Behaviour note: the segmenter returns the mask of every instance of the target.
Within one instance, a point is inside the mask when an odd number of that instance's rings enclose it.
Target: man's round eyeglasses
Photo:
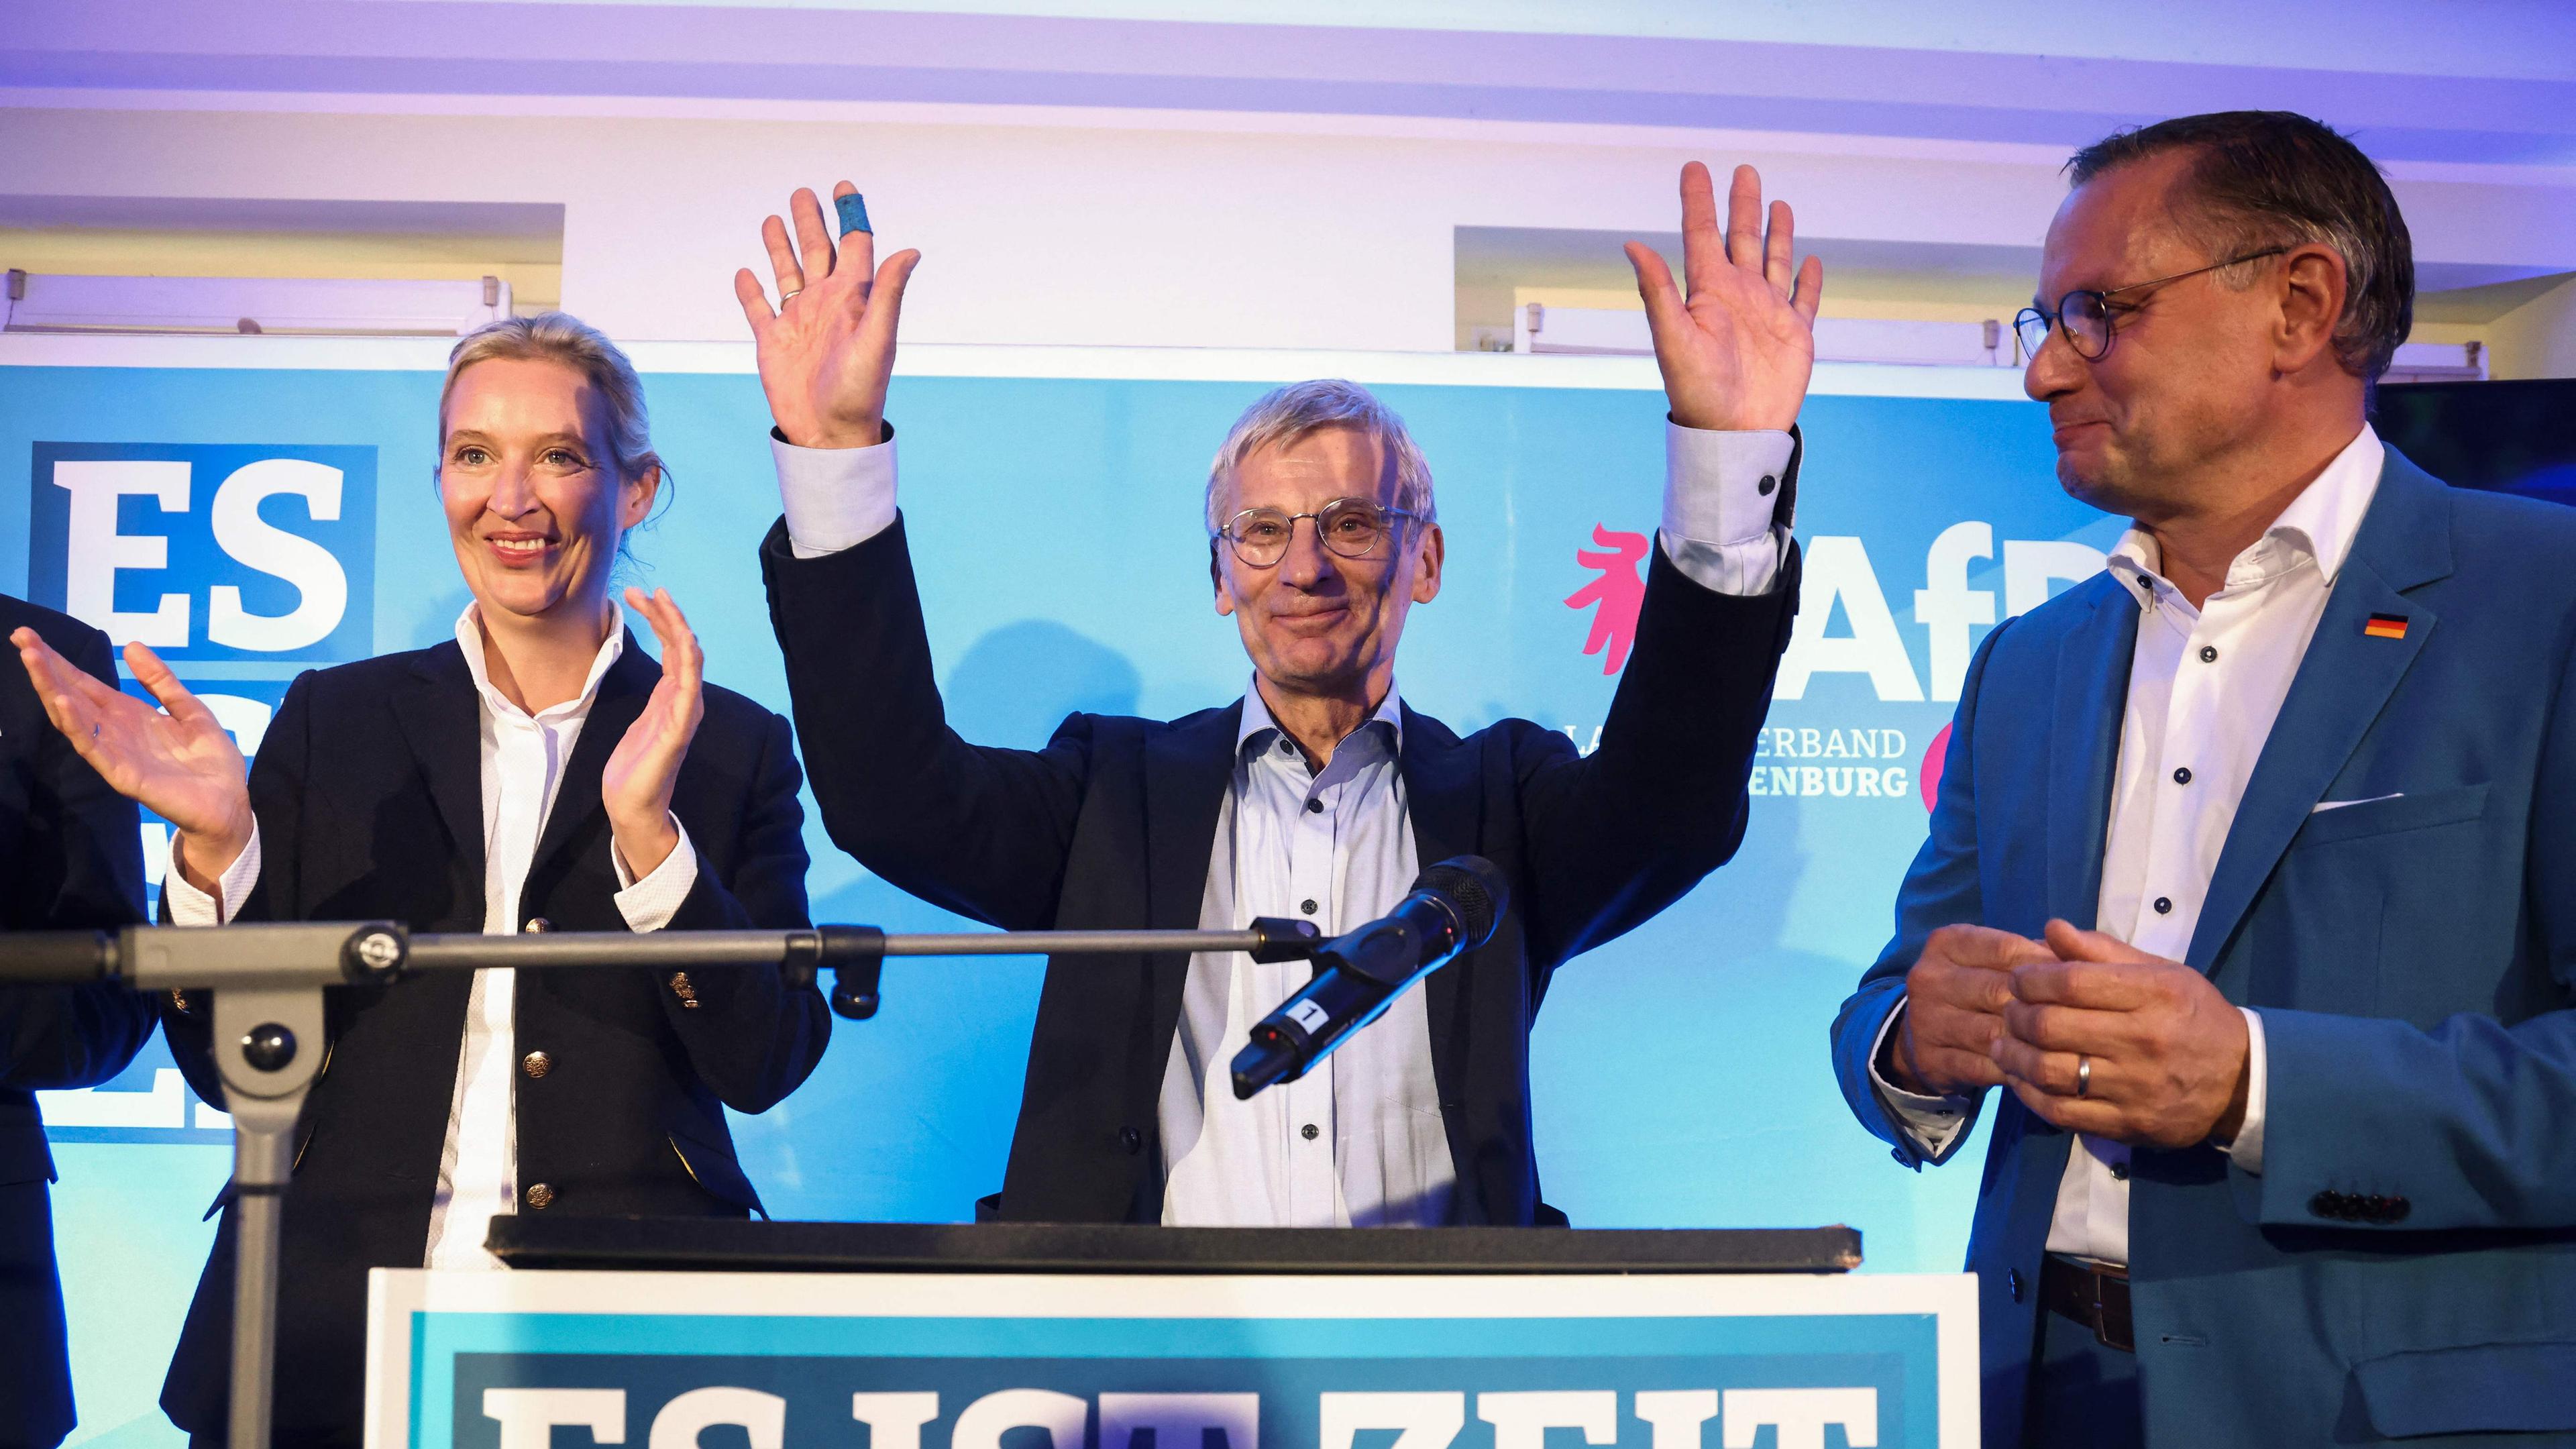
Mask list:
[[[2044,345],[2052,325],[2061,330],[2077,354],[2087,360],[2098,360],[2108,353],[2113,340],[2117,315],[2132,308],[2111,301],[2120,295],[2283,254],[2293,248],[2280,246],[2233,257],[2191,270],[2105,290],[2073,290],[2064,294],[2053,311],[2034,306],[2022,310],[2014,320],[2025,358],[2035,357]]]
[[[1290,514],[1275,508],[1250,508],[1235,514],[1219,531],[1237,557],[1248,566],[1263,568],[1275,566],[1286,553],[1298,519],[1313,519],[1321,546],[1339,556],[1356,559],[1375,557],[1400,525],[1395,520],[1419,517],[1414,511],[1384,506],[1363,498],[1338,498],[1309,513]]]

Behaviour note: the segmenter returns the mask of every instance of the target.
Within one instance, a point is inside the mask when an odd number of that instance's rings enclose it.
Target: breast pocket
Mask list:
[[[2477,942],[2495,921],[2514,919],[2508,900],[2521,889],[2520,832],[2495,829],[2487,818],[2488,784],[2481,783],[2400,794],[2317,811],[2301,824],[2268,889],[2254,964],[2264,1003],[2342,1014],[2402,1017],[2426,1025],[2462,1010],[2491,1009],[2496,981],[2464,967],[2468,962],[2509,959],[2510,950],[2484,951]],[[2509,906],[2498,911],[2498,892]]]
[[[2292,850],[2299,850],[2339,842],[2434,828],[2478,819],[2483,813],[2489,786],[2484,783],[2362,800],[2347,804],[2321,803],[2292,841]]]

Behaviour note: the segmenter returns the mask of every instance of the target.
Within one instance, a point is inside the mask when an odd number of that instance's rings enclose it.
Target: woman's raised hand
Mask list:
[[[670,811],[676,776],[703,715],[702,687],[703,655],[694,633],[666,590],[656,589],[650,597],[630,586],[623,595],[627,604],[646,617],[661,647],[661,677],[640,714],[624,734],[603,771],[600,796],[612,827],[614,845],[631,875],[640,879],[659,867],[679,842]]]
[[[125,659],[138,681],[162,704],[158,711],[67,661],[31,629],[19,628],[10,637],[51,722],[110,787],[169,821],[179,832],[178,864],[186,881],[211,894],[218,879],[248,845],[254,825],[243,756],[231,736],[149,648],[138,642],[126,645]]]
[[[779,216],[767,217],[761,229],[780,297],[774,310],[759,279],[748,267],[737,272],[734,288],[755,336],[759,376],[781,435],[792,445],[813,448],[866,448],[879,442],[903,293],[921,254],[909,248],[876,265],[873,234],[857,230],[835,241],[814,191],[801,187],[790,200],[795,239]],[[856,195],[854,184],[843,180],[835,189],[835,198]]]

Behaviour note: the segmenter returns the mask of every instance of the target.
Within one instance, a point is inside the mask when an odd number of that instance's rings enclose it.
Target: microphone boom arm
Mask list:
[[[115,932],[0,933],[0,985],[121,980],[139,991],[211,991],[212,1046],[234,1128],[235,1294],[228,1438],[230,1449],[270,1449],[282,1198],[292,1176],[294,1131],[326,1053],[325,988],[386,983],[420,969],[623,967],[671,970],[731,965],[777,965],[794,985],[812,984],[823,967],[835,971],[831,1009],[849,1020],[872,1018],[881,1003],[880,970],[885,957],[1029,954],[1071,955],[1242,951],[1263,962],[1305,959],[1321,944],[1311,922],[1260,917],[1242,931],[1053,931],[890,935],[875,927],[836,925],[790,930],[415,935],[393,922],[260,923],[211,928],[134,926]]]

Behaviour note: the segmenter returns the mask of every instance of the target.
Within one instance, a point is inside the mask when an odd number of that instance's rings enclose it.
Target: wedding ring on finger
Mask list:
[[[2088,1098],[2091,1073],[2091,1064],[2089,1056],[2079,1054],[2076,1075],[2076,1087],[2075,1096],[2079,1099]]]
[[[801,293],[803,287],[791,289],[782,289],[780,293],[780,303],[781,307]]]

